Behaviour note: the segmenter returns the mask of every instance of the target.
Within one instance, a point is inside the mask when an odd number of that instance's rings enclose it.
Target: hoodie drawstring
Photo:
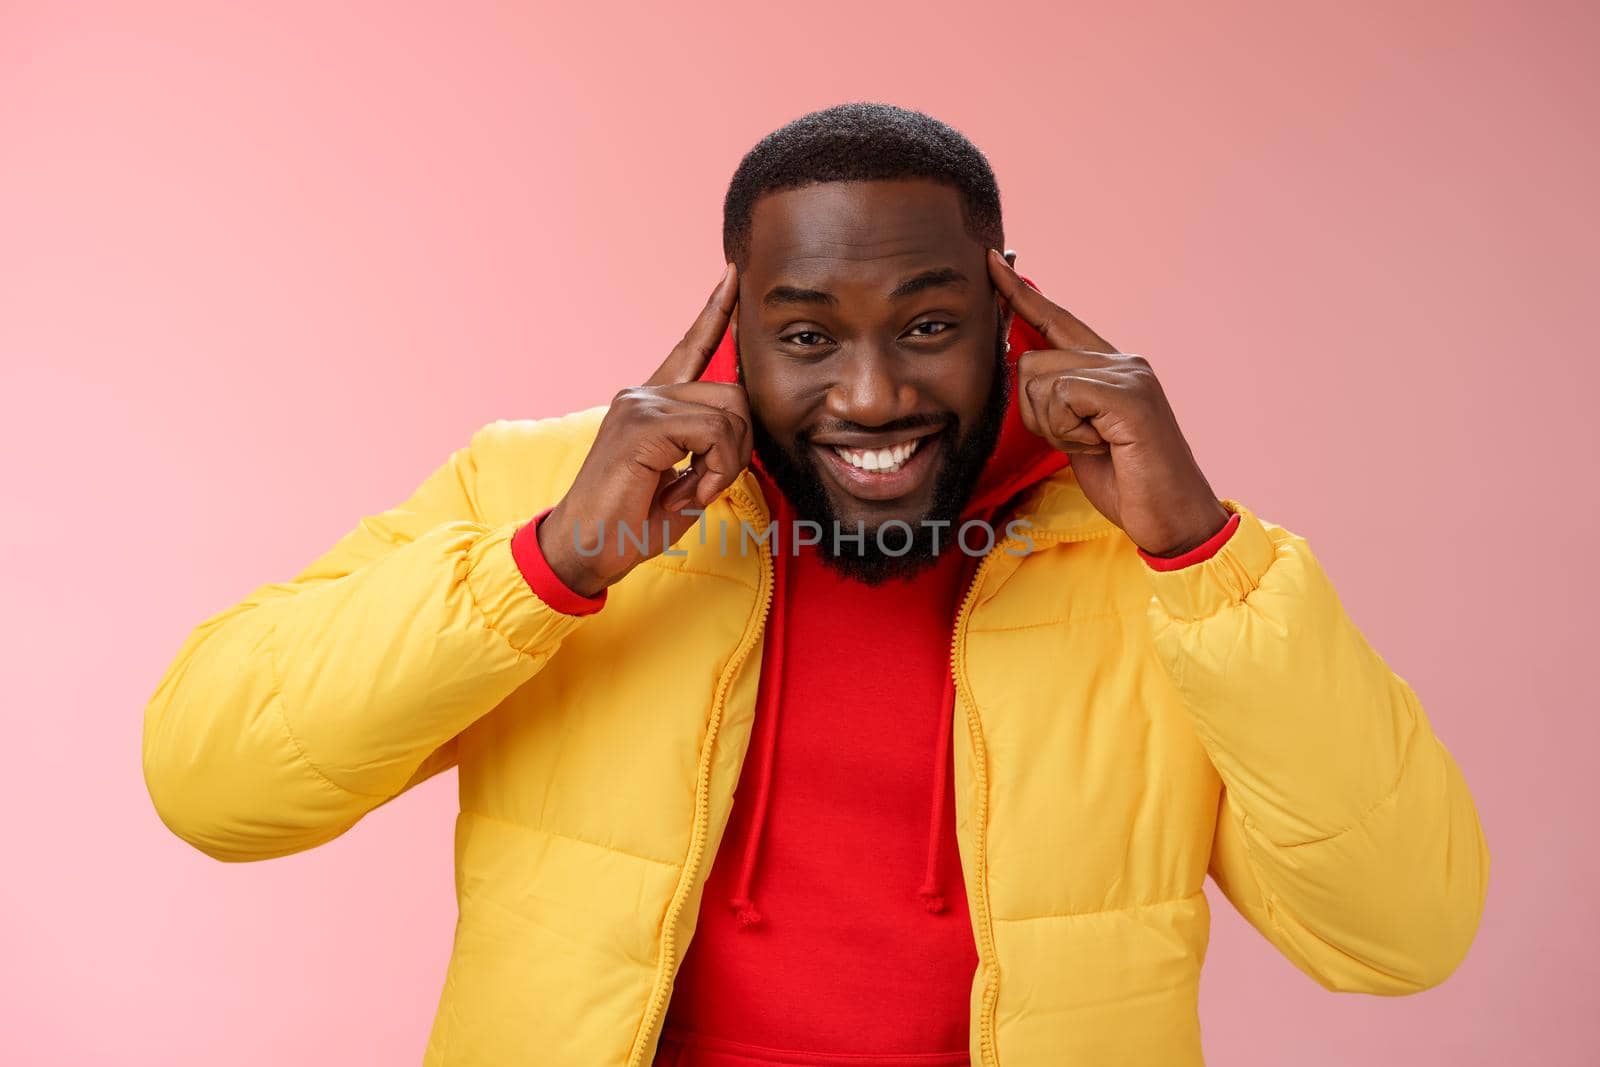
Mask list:
[[[766,822],[779,726],[778,718],[783,684],[785,649],[785,617],[787,613],[787,586],[790,569],[783,550],[783,532],[787,527],[788,512],[785,501],[780,497],[777,504],[779,550],[774,553],[774,590],[767,636],[771,648],[770,677],[762,677],[761,688],[764,699],[757,711],[757,724],[767,723],[759,759],[756,793],[737,885],[728,905],[735,910],[740,928],[749,928],[761,922],[761,915],[752,898],[751,891],[763,829]]]
[[[927,911],[936,914],[944,911],[946,905],[940,882],[943,837],[942,833],[947,781],[952,755],[952,725],[955,712],[956,698],[953,657],[955,637],[952,632],[951,655],[947,657],[940,707],[941,711],[928,832],[927,856],[923,880],[918,893]],[[950,614],[953,623],[976,571],[977,559],[965,556],[956,590],[956,598]]]
[[[955,698],[954,676],[951,670],[946,669],[942,697],[940,701],[941,714],[928,833],[927,856],[923,880],[918,892],[927,911],[936,914],[945,911],[945,898],[940,890],[939,873],[942,850],[942,825],[947,777],[947,765],[951,757],[951,735]]]

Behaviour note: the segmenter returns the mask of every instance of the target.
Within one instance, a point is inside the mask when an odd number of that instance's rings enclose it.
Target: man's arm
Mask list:
[[[694,323],[645,386],[623,391],[607,410],[571,487],[555,506],[525,519],[493,525],[479,506],[479,457],[493,453],[490,424],[459,450],[400,506],[367,519],[292,581],[262,586],[239,604],[201,623],[183,644],[147,707],[142,754],[147,785],[162,820],[178,835],[219,860],[263,859],[307,849],[338,836],[374,808],[455,762],[455,737],[538,673],[582,618],[601,609],[605,588],[682,536],[695,521],[692,502],[703,506],[724,490],[750,461],[748,405],[738,385],[697,381],[729,322],[737,297],[737,273],[730,263]],[[583,557],[578,537],[613,530],[611,550]],[[619,529],[649,537],[622,551]],[[564,419],[538,423],[562,437]],[[535,459],[527,476],[553,476]]]
[[[1456,763],[1434,733],[1412,689],[1392,672],[1358,632],[1304,539],[1259,519],[1234,501],[1223,502],[1240,524],[1213,557],[1183,569],[1148,571],[1154,590],[1149,615],[1160,660],[1192,710],[1198,734],[1224,784],[1210,870],[1225,895],[1287,958],[1329,990],[1408,994],[1437,985],[1452,973],[1472,943],[1483,908],[1491,859],[1470,792]]]
[[[144,724],[143,763],[147,786],[162,820],[179,836],[218,860],[259,860],[307,849],[342,834],[369,811],[455,762],[454,737],[537,673],[581,619],[562,613],[537,597],[520,569],[510,543],[523,521],[488,526],[475,506],[478,475],[475,450],[487,427],[431,475],[403,504],[364,520],[292,581],[261,586],[243,601],[203,622],[189,634],[147,705]]]
[[[1027,426],[1073,457],[1073,472],[1090,502],[1126,532],[1150,567],[1153,638],[1165,669],[1189,703],[1199,737],[1225,786],[1211,863],[1212,875],[1235,906],[1292,961],[1329,989],[1406,994],[1447,978],[1464,956],[1476,931],[1487,886],[1489,854],[1468,788],[1407,684],[1390,671],[1353,625],[1305,541],[1212,494],[1148,360],[1124,353],[1017,275],[1003,255],[992,250],[989,273],[1001,297],[1054,347],[1025,353],[1019,364],[1019,400]]]

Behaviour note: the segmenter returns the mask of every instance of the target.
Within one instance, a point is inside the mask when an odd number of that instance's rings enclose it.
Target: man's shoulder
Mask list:
[[[557,502],[571,484],[590,449],[608,407],[602,405],[555,416],[539,418],[499,419],[486,423],[472,434],[468,448],[477,483],[479,508],[493,518],[502,520],[525,515]]]
[[[607,410],[605,404],[560,415],[537,418],[497,419],[483,425],[472,434],[471,447],[479,463],[509,455],[524,458],[530,453],[558,452],[579,447],[586,453]]]

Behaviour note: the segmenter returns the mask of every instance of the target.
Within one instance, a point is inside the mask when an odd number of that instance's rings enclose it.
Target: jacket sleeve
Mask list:
[[[1385,994],[1413,993],[1441,983],[1459,965],[1475,936],[1488,886],[1489,852],[1467,784],[1407,683],[1391,671],[1354,626],[1304,539],[1260,519],[1233,500],[1223,504],[1241,517],[1236,531],[1213,557],[1183,570],[1147,571],[1155,593],[1149,607],[1157,653],[1191,710],[1197,733],[1223,784],[1209,871],[1231,904],[1294,964],[1328,989]]]
[[[241,602],[200,623],[183,642],[145,710],[142,756],[146,785],[162,821],[177,835],[214,858],[236,861],[269,858],[310,848],[343,833],[369,811],[455,762],[455,737],[538,672],[581,618],[557,612],[536,597],[518,567],[509,543],[522,521],[490,525],[479,516],[476,448],[487,427],[434,472],[403,504],[367,518],[292,580],[260,586]]]

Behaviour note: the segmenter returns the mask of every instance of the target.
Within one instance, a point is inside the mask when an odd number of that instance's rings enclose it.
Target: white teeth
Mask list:
[[[834,451],[847,462],[858,469],[875,472],[890,472],[900,469],[921,444],[921,438],[884,449],[867,450],[859,449],[847,449],[835,446]]]

